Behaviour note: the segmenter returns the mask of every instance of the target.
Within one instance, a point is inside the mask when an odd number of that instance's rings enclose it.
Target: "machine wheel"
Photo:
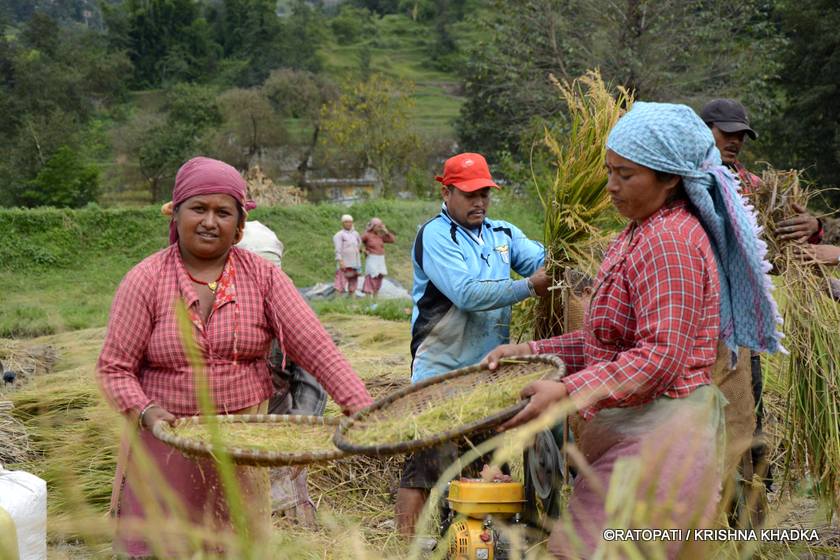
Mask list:
[[[555,430],[545,430],[536,435],[533,445],[526,450],[524,459],[525,491],[525,520],[529,523],[539,526],[545,517],[556,519],[560,512],[560,493],[564,481],[565,459],[559,446],[556,437]],[[564,424],[560,424],[555,428],[560,428],[561,438]]]

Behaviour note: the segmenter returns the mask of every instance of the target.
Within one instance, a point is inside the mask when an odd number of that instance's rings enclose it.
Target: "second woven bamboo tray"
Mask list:
[[[330,461],[344,457],[347,453],[334,447],[330,441],[340,419],[320,416],[253,414],[234,415],[221,415],[213,417],[220,423],[220,428],[224,428],[224,424],[236,423],[255,424],[269,424],[279,430],[301,431],[301,438],[312,438],[312,429],[323,432],[325,444],[304,452],[298,451],[286,452],[278,450],[266,450],[234,444],[237,442],[226,443],[225,449],[235,463],[254,466],[289,466]],[[204,457],[213,457],[215,451],[210,443],[178,435],[178,428],[186,425],[204,423],[208,422],[208,417],[196,416],[178,419],[173,427],[163,422],[157,423],[153,428],[153,436],[188,455]]]
[[[361,443],[357,441],[359,434],[366,430],[373,429],[378,423],[400,418],[418,418],[432,407],[446,406],[447,402],[453,403],[465,395],[478,389],[514,380],[518,377],[531,377],[542,372],[538,379],[560,380],[565,372],[565,364],[555,355],[537,355],[502,360],[498,368],[492,371],[477,365],[459,369],[424,380],[383,397],[370,406],[341,421],[333,439],[337,447],[347,452],[369,455],[387,455],[412,452],[492,428],[511,418],[527,404],[527,400],[519,400],[474,421],[449,427],[445,430],[417,439],[406,439],[399,441],[379,441],[375,443]],[[527,383],[523,380],[521,389]]]

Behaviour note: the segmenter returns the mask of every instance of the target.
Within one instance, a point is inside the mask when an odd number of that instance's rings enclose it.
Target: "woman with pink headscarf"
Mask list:
[[[176,176],[172,202],[163,207],[170,216],[170,246],[146,258],[129,271],[119,286],[113,302],[105,342],[97,366],[99,379],[107,399],[138,429],[134,446],[124,442],[119,458],[110,509],[117,522],[115,550],[134,559],[151,556],[187,557],[196,552],[195,532],[189,524],[205,526],[208,536],[230,527],[228,504],[213,460],[188,458],[153,437],[153,424],[199,413],[193,370],[185,352],[176,315],[176,303],[186,307],[195,344],[201,351],[210,391],[218,413],[264,413],[273,388],[266,361],[271,341],[276,338],[286,354],[314,375],[347,414],[371,404],[369,393],[284,272],[252,252],[234,247],[241,238],[247,213],[255,205],[246,199],[246,183],[235,169],[220,161],[198,156],[183,165]],[[255,537],[269,529],[268,481],[265,469],[238,467],[237,473]]]
[[[365,275],[363,287],[363,292],[375,296],[381,288],[382,282],[387,273],[385,259],[384,243],[395,243],[395,235],[389,231],[380,218],[373,217],[368,223],[365,232],[361,238],[366,256],[365,263]]]

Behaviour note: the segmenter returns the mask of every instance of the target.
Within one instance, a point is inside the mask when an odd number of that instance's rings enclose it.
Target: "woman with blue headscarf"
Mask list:
[[[502,357],[542,353],[558,354],[566,363],[568,374],[561,382],[539,381],[527,386],[522,393],[531,402],[503,427],[508,429],[537,417],[553,403],[571,397],[583,419],[578,444],[590,467],[587,475],[578,476],[569,503],[569,524],[557,522],[549,541],[549,550],[559,557],[590,557],[601,541],[604,529],[617,520],[609,518],[604,494],[617,463],[637,458],[636,496],[647,505],[645,520],[633,519],[654,528],[677,529],[701,527],[711,522],[719,496],[723,397],[710,380],[720,338],[734,352],[738,346],[761,351],[780,350],[777,309],[771,295],[765,245],[760,241],[754,216],[739,194],[736,178],[722,165],[712,134],[700,118],[688,106],[639,102],[615,125],[607,140],[608,191],[617,210],[631,222],[606,251],[583,329],[546,340],[500,346],[483,360],[492,370]],[[666,546],[669,558],[679,554],[682,542]]]

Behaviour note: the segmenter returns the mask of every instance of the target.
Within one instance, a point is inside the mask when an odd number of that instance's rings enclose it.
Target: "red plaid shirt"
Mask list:
[[[213,309],[205,326],[198,317],[199,300],[183,264],[176,244],[143,260],[125,276],[115,295],[104,345],[97,367],[100,381],[106,394],[120,411],[141,410],[152,402],[177,415],[192,415],[198,412],[193,375],[180,341],[174,303],[181,298],[191,312],[195,340],[203,354],[213,397],[220,412],[233,412],[261,402],[272,395],[273,388],[266,361],[271,340],[276,337],[292,359],[315,376],[340,406],[367,405],[372,402],[366,389],[287,276],[262,258],[248,251],[232,248],[222,276]]]
[[[570,395],[585,395],[594,390],[605,390],[607,395],[579,412],[587,420],[600,409],[636,406],[650,402],[662,395],[674,398],[686,397],[696,388],[711,383],[710,371],[716,359],[719,331],[719,282],[714,255],[707,235],[684,201],[677,201],[662,208],[642,223],[629,225],[610,246],[596,279],[596,288],[589,307],[583,329],[554,338],[531,343],[534,352],[558,354],[565,362],[570,373],[563,381]]]

